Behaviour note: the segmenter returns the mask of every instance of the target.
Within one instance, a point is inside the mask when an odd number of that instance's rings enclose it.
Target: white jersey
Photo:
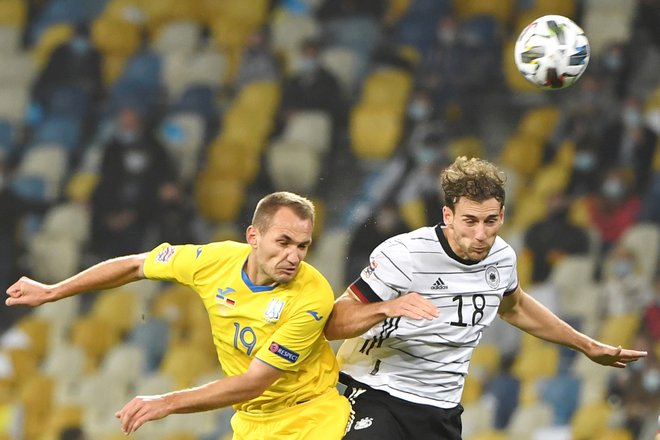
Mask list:
[[[454,254],[439,225],[435,227],[426,227],[388,239],[376,248],[370,256],[370,264],[349,288],[363,303],[394,299],[415,290],[438,306],[439,316],[432,320],[414,320],[403,317],[388,318],[358,337],[345,341],[338,353],[341,371],[358,381],[407,401],[451,409],[459,404],[472,352],[482,336],[482,332],[494,319],[503,296],[512,293],[518,285],[515,251],[499,236],[486,258],[478,263],[465,260]]]

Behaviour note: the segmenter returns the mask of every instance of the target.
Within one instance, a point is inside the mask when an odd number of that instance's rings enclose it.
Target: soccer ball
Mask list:
[[[567,17],[556,15],[546,15],[535,20],[522,31],[516,42],[514,49],[515,63],[521,74],[530,82],[544,89],[562,89],[570,86],[575,83],[586,70],[590,57],[590,48],[588,40],[582,29]]]

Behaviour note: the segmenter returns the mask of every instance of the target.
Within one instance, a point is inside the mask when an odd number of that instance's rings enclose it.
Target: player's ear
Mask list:
[[[449,224],[450,226],[453,222],[453,218],[454,218],[453,212],[449,207],[445,206],[443,206],[442,211],[443,219],[443,223],[448,226]]]
[[[503,205],[500,211],[499,218],[500,216],[500,223],[502,224],[504,223],[505,215],[505,208]]]
[[[256,248],[257,244],[258,232],[257,228],[253,225],[250,225],[246,230],[246,242],[252,246],[252,248]]]

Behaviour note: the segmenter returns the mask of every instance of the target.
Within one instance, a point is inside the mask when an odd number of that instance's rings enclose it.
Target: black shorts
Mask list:
[[[393,396],[383,391],[377,390],[343,375],[342,382],[346,379],[347,388],[344,394],[350,401],[352,408],[347,431],[343,439],[348,440],[408,440],[412,439],[435,440],[461,440],[462,425],[461,418],[463,408],[460,404],[456,407],[451,409],[444,409],[428,405],[413,403]]]

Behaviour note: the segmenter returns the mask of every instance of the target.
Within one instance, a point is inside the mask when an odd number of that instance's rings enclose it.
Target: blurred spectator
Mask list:
[[[55,90],[65,86],[73,86],[82,88],[94,102],[98,102],[103,93],[102,70],[103,57],[98,49],[93,46],[89,36],[87,25],[81,24],[76,27],[73,37],[68,41],[57,46],[52,52],[47,64],[38,77],[33,88],[34,97],[41,105],[46,106]]]
[[[180,205],[182,197],[180,189],[176,181],[176,174],[166,150],[153,136],[142,117],[135,109],[127,107],[120,110],[116,118],[115,132],[105,146],[101,166],[101,179],[92,196],[92,248],[99,258],[134,253],[144,248],[145,235],[150,225],[161,226]],[[174,237],[168,239],[177,242],[186,228],[173,228],[167,233],[175,233]]]
[[[604,300],[601,304],[604,317],[621,315],[629,313],[641,314],[652,299],[652,289],[649,283],[640,273],[635,253],[624,245],[618,243],[609,253],[606,257],[603,273],[603,290]]]
[[[239,90],[248,83],[258,81],[279,81],[280,77],[280,66],[271,49],[270,44],[270,35],[266,29],[262,29],[255,32],[249,37],[245,48],[243,52],[237,73],[235,84],[235,89]]]
[[[630,97],[625,100],[620,111],[620,117],[604,129],[603,136],[598,149],[598,164],[605,169],[622,166],[630,169],[634,176],[633,190],[641,194],[645,192],[649,184],[652,169],[653,157],[656,149],[657,135],[649,128],[644,125],[643,114],[643,103],[637,97]]]
[[[385,202],[381,207],[375,210],[375,214],[367,219],[353,230],[347,252],[347,261],[345,273],[347,284],[355,280],[363,269],[369,264],[369,257],[374,248],[384,240],[393,236],[403,233],[409,232],[401,217],[397,205],[391,202]]]
[[[646,222],[652,222],[660,224],[660,171],[657,171],[652,175],[648,190],[642,200],[642,204],[639,221]]]
[[[495,399],[495,407],[493,425],[494,429],[506,429],[512,416],[518,406],[520,394],[521,386],[520,380],[512,374],[512,368],[516,356],[506,355],[501,358],[500,373],[487,383],[484,390],[484,397],[491,397]]]
[[[587,201],[587,207],[590,221],[599,231],[603,243],[602,256],[606,253],[619,239],[628,228],[635,223],[640,211],[640,199],[633,189],[630,171],[622,168],[616,168],[608,171],[600,186],[599,192],[589,195]]]
[[[653,295],[643,313],[643,329],[650,338],[653,344],[660,344],[660,273],[658,273],[655,278],[653,289]]]
[[[336,77],[321,64],[319,55],[321,48],[320,41],[313,39],[308,39],[303,42],[299,61],[294,69],[295,73],[285,81],[281,107],[282,116],[286,119],[293,113],[298,111],[313,110],[325,111],[333,120],[335,126],[344,123],[345,112],[341,98],[342,94],[340,85]]]
[[[318,10],[316,15],[322,20],[327,20],[341,18],[368,16],[379,20],[381,19],[387,7],[387,2],[384,0],[325,0]]]
[[[524,242],[525,247],[531,252],[533,260],[532,282],[537,283],[544,282],[550,274],[555,263],[566,255],[585,254],[589,251],[589,237],[587,231],[583,228],[572,224],[568,218],[568,213],[570,205],[570,199],[564,194],[555,194],[548,199],[548,215],[543,219],[530,226],[525,235]]]

